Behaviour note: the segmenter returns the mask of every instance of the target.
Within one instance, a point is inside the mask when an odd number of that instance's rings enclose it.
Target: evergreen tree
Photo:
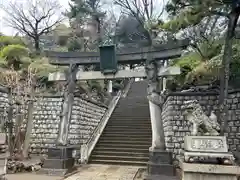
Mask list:
[[[173,18],[174,19],[165,24],[165,28],[169,28],[175,31],[179,30],[195,25],[199,24],[203,19],[207,17],[211,17],[215,15],[222,16],[227,18],[227,29],[225,37],[224,49],[223,53],[222,62],[219,75],[220,77],[220,90],[219,109],[220,111],[218,115],[218,119],[220,123],[223,122],[221,130],[222,136],[227,125],[227,104],[228,87],[230,63],[231,63],[233,54],[232,48],[234,39],[235,31],[236,26],[239,18],[240,12],[240,0],[225,0],[221,1],[215,0],[171,0],[168,4],[166,8]]]

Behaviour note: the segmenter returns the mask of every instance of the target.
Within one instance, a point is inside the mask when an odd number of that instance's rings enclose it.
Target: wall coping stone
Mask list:
[[[219,93],[215,91],[211,91],[199,92],[189,92],[191,91],[187,92],[183,92],[179,91],[180,92],[170,92],[168,95],[167,93],[167,97],[172,96],[204,96],[215,95],[219,95]],[[232,90],[230,90],[229,89],[228,94],[240,93],[240,89],[236,89]]]

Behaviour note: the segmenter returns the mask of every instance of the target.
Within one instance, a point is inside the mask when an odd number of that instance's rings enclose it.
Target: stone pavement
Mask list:
[[[51,176],[39,175],[28,173],[23,173],[19,174],[9,174],[6,176],[7,180],[62,180],[62,178],[61,177]]]
[[[133,180],[139,168],[134,166],[135,167],[129,166],[124,166],[104,165],[84,165],[83,167],[79,168],[77,173],[69,177],[64,179],[65,180]],[[32,174],[28,173],[25,173],[21,174],[11,174],[7,175],[7,180],[63,180],[63,178],[54,176],[49,176]]]
[[[80,168],[79,172],[65,179],[66,180],[133,180],[139,168],[138,167],[128,166],[123,166],[103,165],[84,165],[84,166]]]

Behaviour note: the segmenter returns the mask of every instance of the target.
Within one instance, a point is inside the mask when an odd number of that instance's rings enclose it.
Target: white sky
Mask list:
[[[2,6],[6,6],[7,5],[9,1],[14,1],[25,2],[25,0],[0,0],[0,32],[1,32],[6,35],[12,35],[16,34],[17,31],[11,28],[7,27],[2,18],[6,16],[6,14],[1,8]],[[108,11],[113,11],[115,13],[120,14],[121,10],[120,11],[119,7],[113,6],[113,0],[105,0],[105,3],[103,4],[106,4],[103,8]],[[62,5],[63,9],[68,9],[69,7],[68,2],[71,0],[58,0],[61,5]],[[156,2],[159,2],[157,7],[162,7],[162,3],[161,2],[165,2],[169,0],[164,0],[160,1],[156,0]],[[52,0],[48,0],[50,1]]]
[[[3,20],[3,17],[7,16],[6,15],[6,14],[1,8],[2,6],[6,6],[9,1],[16,1],[23,2],[26,0],[0,0],[0,32],[1,32],[6,35],[13,35],[17,32],[15,30],[6,26]],[[58,0],[61,5],[62,5],[64,9],[67,9],[69,7],[68,4],[68,0]]]

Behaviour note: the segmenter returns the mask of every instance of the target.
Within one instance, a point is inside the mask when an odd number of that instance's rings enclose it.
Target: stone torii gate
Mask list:
[[[158,47],[148,47],[130,50],[122,52],[115,52],[115,45],[103,46],[99,48],[99,52],[53,52],[49,51],[45,53],[50,59],[50,64],[64,66],[69,66],[68,72],[62,73],[58,72],[49,74],[49,81],[67,81],[67,90],[64,94],[63,110],[60,121],[58,137],[56,141],[57,144],[60,149],[67,149],[68,142],[67,141],[69,125],[70,124],[72,107],[74,98],[74,92],[76,81],[87,80],[119,79],[128,78],[142,78],[146,77],[149,83],[148,90],[148,94],[152,132],[152,145],[149,150],[150,152],[150,161],[148,165],[149,175],[157,175],[169,170],[170,165],[171,153],[166,152],[163,125],[161,119],[161,108],[163,103],[163,99],[161,95],[161,89],[159,89],[159,77],[171,76],[180,74],[180,67],[159,67],[158,61],[163,60],[167,60],[181,56],[183,50],[188,46],[189,42],[188,40],[184,40],[180,41],[176,41],[166,44],[158,45]],[[128,70],[118,70],[117,65],[120,64],[137,64],[145,62],[145,70],[140,71]],[[78,71],[78,65],[89,65],[100,64],[101,71],[94,71],[86,72]]]

